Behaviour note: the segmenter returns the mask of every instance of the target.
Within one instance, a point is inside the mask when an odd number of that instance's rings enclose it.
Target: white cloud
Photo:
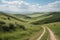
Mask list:
[[[23,11],[24,11],[29,7],[29,3],[19,0],[17,0],[10,2],[12,1],[6,1],[4,0],[2,1],[3,5],[0,5],[0,11],[1,9],[4,10],[15,11],[20,11],[18,12]]]
[[[2,3],[4,4],[1,5],[0,3],[0,10],[4,11],[5,10],[9,11],[22,12],[27,11],[38,12],[42,12],[55,11],[60,11],[60,1],[56,1],[51,3],[48,3],[48,5],[40,6],[40,4],[31,4],[21,0],[9,1],[3,0]]]
[[[39,8],[40,6],[36,4],[34,5],[30,5],[29,8],[30,11],[36,12],[40,10]]]
[[[12,1],[2,0],[2,3],[6,4],[10,4],[13,5],[11,4],[15,5],[20,4],[24,1],[18,0]]]
[[[40,8],[42,12],[43,11],[60,11],[60,1],[55,1],[57,2],[50,3],[47,5],[45,5]]]

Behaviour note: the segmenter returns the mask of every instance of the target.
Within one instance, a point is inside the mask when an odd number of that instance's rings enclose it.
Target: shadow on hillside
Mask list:
[[[16,31],[16,29],[20,29],[24,31],[26,30],[25,26],[23,25],[16,24],[10,23],[7,25],[6,26],[6,22],[2,21],[0,21],[0,32],[5,32]]]
[[[41,20],[34,22],[30,23],[36,25],[45,24],[57,22],[60,22],[60,12],[55,12],[48,15],[54,15],[51,17],[47,18],[43,20]]]
[[[14,14],[15,16],[20,17],[27,19],[31,19],[32,18],[26,15],[20,14]]]
[[[28,22],[24,20],[22,20],[14,16],[12,16],[8,14],[1,12],[0,13],[1,14],[2,14],[8,17],[9,18],[7,19],[12,18],[19,21],[24,22]]]

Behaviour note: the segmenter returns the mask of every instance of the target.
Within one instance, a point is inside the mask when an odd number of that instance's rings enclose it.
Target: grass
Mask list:
[[[10,30],[9,32],[0,31],[0,40],[28,40],[34,37],[32,37],[39,33],[42,29],[40,25],[32,25],[32,24],[30,24],[28,22],[21,22],[22,21],[16,20],[20,18],[16,17],[17,19],[13,18],[13,17],[15,17],[15,16],[12,17],[11,15],[9,16],[9,15],[7,16],[3,14],[0,14],[1,16],[0,16],[0,21],[5,22],[5,24],[0,25],[1,28],[3,25],[5,25],[9,27],[9,24],[12,23],[13,25],[16,26],[16,30],[15,31]],[[19,28],[19,25],[21,26],[22,25],[25,27],[26,30],[23,30],[21,28]],[[9,16],[9,18],[8,17]],[[11,17],[10,16],[11,16]],[[30,21],[29,22],[30,22]]]
[[[47,26],[53,31],[56,36],[57,39],[59,40],[60,38],[60,22],[54,22],[56,23],[52,23],[45,25]]]
[[[40,39],[43,40],[47,40],[49,36],[49,33],[47,29],[46,31],[42,38]]]
[[[39,33],[41,29],[41,27],[37,26],[38,27],[34,26],[36,27],[31,26],[33,27],[28,27],[26,31],[20,30],[18,30],[14,32],[10,32],[4,33],[0,33],[0,38],[3,40],[7,39],[10,40],[17,40],[18,39],[23,40],[30,39],[30,38],[34,36],[32,35],[35,35]]]
[[[60,23],[58,19],[60,18],[60,16],[56,16],[56,14],[53,14],[54,16],[52,16],[49,14],[49,15],[44,15],[44,14],[42,14],[41,15],[38,13],[38,14],[32,14],[27,16],[25,15],[21,15],[21,16],[19,15],[19,18],[17,13],[17,17],[16,14],[14,15],[14,14],[11,14],[10,15],[8,14],[8,15],[2,14],[2,13],[0,13],[0,21],[4,22],[5,24],[0,24],[0,27],[1,27],[5,25],[6,26],[9,27],[9,24],[12,23],[14,25],[14,27],[16,27],[16,30],[14,31],[12,30],[9,31],[9,32],[0,31],[0,40],[35,40],[37,37],[39,33],[42,33],[42,31],[43,30],[41,26],[41,22],[44,25],[44,22],[49,22],[48,24],[45,23],[46,26],[48,26],[54,33],[57,36],[58,39],[60,39],[60,31],[59,30],[60,30]],[[41,40],[47,40],[47,37],[49,36],[49,34],[47,30],[46,31],[43,37]],[[53,23],[54,20],[53,20],[53,17],[54,19],[57,19],[57,22],[55,22]],[[37,23],[37,25],[33,25],[32,23]],[[26,18],[30,16],[30,18]],[[50,23],[52,21],[52,23]],[[22,17],[20,18],[20,17]],[[41,21],[41,20],[43,20]],[[21,27],[21,26],[23,26]],[[26,16],[26,17],[25,16]]]

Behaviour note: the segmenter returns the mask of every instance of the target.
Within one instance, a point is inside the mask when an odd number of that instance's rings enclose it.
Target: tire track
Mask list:
[[[44,35],[46,31],[46,28],[42,26],[43,30],[44,30],[41,35],[37,38],[37,40],[41,40],[41,39]]]
[[[52,29],[50,29],[47,27],[46,27],[48,30],[50,34],[50,40],[57,40],[54,34],[51,30]]]

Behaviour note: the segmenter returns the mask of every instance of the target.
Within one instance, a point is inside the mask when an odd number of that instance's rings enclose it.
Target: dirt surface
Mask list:
[[[50,34],[50,40],[57,40],[54,34],[51,30],[52,29],[50,29],[47,27],[46,27],[48,30]]]
[[[50,38],[50,40],[57,40],[52,30],[48,27],[43,27],[42,25],[43,30],[44,30],[41,35],[37,38],[37,40],[41,40],[41,39],[44,35],[46,31],[46,28],[49,32]]]
[[[46,28],[42,26],[43,30],[44,30],[41,35],[37,38],[37,40],[41,40],[41,39],[44,35],[46,31]]]

